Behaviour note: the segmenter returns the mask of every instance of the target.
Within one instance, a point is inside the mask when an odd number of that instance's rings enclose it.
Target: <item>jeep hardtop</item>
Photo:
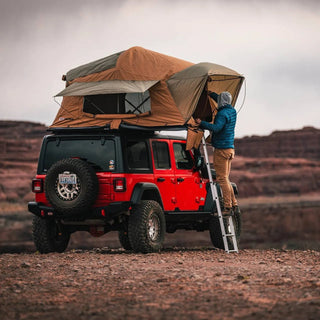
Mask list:
[[[32,189],[35,194],[35,201],[28,203],[29,211],[34,214],[33,223],[33,237],[36,248],[40,253],[62,252],[67,248],[71,233],[78,231],[88,231],[94,236],[100,236],[110,231],[118,231],[120,242],[124,249],[147,253],[161,250],[166,232],[172,233],[179,229],[203,231],[208,230],[214,247],[224,248],[219,222],[215,214],[217,210],[208,187],[208,174],[202,160],[199,150],[186,151],[186,140],[178,136],[169,136],[147,131],[123,130],[79,130],[75,129],[65,130],[59,129],[44,137],[40,153],[37,174],[32,183]],[[241,223],[240,212],[236,212],[233,218],[238,239],[240,235]],[[234,193],[238,193],[237,186],[233,183]],[[220,198],[222,193],[218,187]]]

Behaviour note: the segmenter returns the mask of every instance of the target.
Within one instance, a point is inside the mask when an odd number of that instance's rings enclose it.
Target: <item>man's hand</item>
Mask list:
[[[195,120],[196,124],[200,125],[201,121],[201,120],[202,119],[198,118],[196,119]]]

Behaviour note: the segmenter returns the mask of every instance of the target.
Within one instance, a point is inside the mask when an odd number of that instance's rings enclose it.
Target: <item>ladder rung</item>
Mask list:
[[[226,237],[231,237],[235,236],[235,234],[226,234]]]

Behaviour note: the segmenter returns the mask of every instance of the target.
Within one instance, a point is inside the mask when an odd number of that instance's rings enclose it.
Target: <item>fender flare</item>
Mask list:
[[[142,200],[154,200],[158,202],[162,208],[163,210],[163,204],[159,189],[158,188],[156,184],[152,183],[137,183],[134,188],[131,197],[130,201],[132,205],[138,204]],[[143,199],[143,194],[146,192],[153,195],[152,196],[151,198]]]

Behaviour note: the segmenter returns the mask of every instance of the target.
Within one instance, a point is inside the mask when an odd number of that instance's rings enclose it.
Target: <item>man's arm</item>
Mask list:
[[[214,101],[218,103],[218,97],[219,95],[217,93],[213,92],[212,91],[209,95]]]
[[[215,123],[213,124],[209,123],[205,121],[201,121],[200,126],[201,128],[209,130],[215,133],[217,133],[222,130],[226,123],[226,119],[227,120],[225,116],[221,115],[218,114],[215,119]]]

